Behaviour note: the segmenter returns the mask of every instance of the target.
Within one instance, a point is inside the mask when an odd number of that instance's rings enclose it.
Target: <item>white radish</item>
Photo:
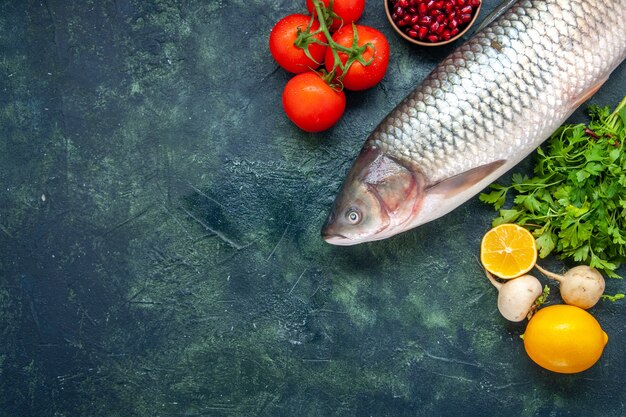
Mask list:
[[[498,309],[503,317],[508,320],[514,322],[519,322],[525,319],[531,311],[536,300],[543,293],[541,284],[538,279],[530,275],[525,275],[509,280],[504,283],[498,282],[487,270],[485,272],[488,278],[493,285],[498,291]]]
[[[560,292],[562,298],[567,304],[576,306],[584,309],[588,309],[592,307],[598,302],[605,290],[605,281],[601,273],[595,268],[584,265],[577,266],[569,270],[562,275],[556,274],[546,270],[539,265],[535,265],[537,269],[547,276],[559,282]]]

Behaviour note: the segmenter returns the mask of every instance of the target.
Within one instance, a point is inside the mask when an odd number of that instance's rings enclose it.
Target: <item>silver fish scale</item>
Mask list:
[[[626,0],[521,0],[501,17],[455,51],[432,71],[424,82],[398,105],[379,125],[368,139],[366,146],[381,148],[385,153],[417,165],[432,183],[497,160],[519,160],[536,148],[575,108],[575,104],[581,95],[610,73],[626,56]]]

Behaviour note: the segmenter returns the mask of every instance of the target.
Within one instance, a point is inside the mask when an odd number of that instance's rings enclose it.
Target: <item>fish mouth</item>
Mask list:
[[[341,246],[348,246],[353,245],[356,243],[350,239],[340,234],[327,233],[322,229],[322,239],[326,242],[330,244]]]

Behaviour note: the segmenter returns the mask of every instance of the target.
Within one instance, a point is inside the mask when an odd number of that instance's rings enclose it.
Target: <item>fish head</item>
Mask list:
[[[326,242],[337,245],[352,245],[368,241],[383,239],[398,233],[415,215],[419,210],[425,183],[423,175],[406,164],[385,154],[379,148],[367,147],[362,150],[346,178],[336,198],[332,208],[322,229],[322,236]]]

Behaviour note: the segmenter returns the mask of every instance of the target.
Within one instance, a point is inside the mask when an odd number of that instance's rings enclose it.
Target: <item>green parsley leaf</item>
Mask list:
[[[544,233],[536,239],[537,248],[538,248],[540,257],[543,258],[547,257],[553,250],[556,246],[557,236],[550,231]]]
[[[493,187],[495,190],[488,194],[482,193],[479,197],[480,200],[486,203],[494,205],[495,210],[499,210],[505,203],[506,197],[508,189],[507,187],[501,187],[494,185]]]

